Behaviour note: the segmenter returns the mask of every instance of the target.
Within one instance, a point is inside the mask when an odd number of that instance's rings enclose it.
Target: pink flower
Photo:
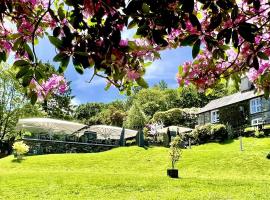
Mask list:
[[[47,99],[50,94],[55,94],[60,93],[58,94],[63,94],[68,90],[68,86],[66,81],[64,77],[60,75],[53,74],[47,81],[42,83],[42,84],[37,83],[34,79],[32,79],[29,86],[31,90],[37,93],[38,97],[38,99],[42,101],[42,100]]]
[[[140,77],[140,73],[139,73],[134,70],[128,70],[127,75],[128,79],[133,81],[134,80],[138,79]]]
[[[126,38],[125,40],[121,39],[119,43],[119,46],[124,47],[128,46],[128,40]]]
[[[253,82],[258,78],[258,73],[256,69],[255,68],[251,68],[248,73],[247,76],[250,81]]]

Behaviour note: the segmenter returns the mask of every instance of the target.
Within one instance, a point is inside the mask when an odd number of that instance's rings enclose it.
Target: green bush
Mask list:
[[[200,144],[209,142],[210,141],[223,141],[227,139],[228,137],[228,132],[225,125],[221,124],[204,124],[206,125],[199,126],[195,128],[192,132],[188,134],[195,142]]]
[[[195,108],[188,108],[182,109],[178,108],[174,108],[167,111],[160,112],[156,112],[151,120],[153,122],[163,122],[164,126],[178,125],[190,127],[194,127],[197,122],[197,114],[196,116],[197,109]]]
[[[266,157],[268,159],[270,159],[270,151]]]
[[[255,133],[255,137],[260,138],[265,136],[264,131],[262,131],[256,130]]]

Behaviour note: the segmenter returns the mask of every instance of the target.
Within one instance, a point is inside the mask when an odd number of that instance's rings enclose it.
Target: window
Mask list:
[[[253,119],[251,122],[251,125],[254,126],[258,125],[263,124],[263,122],[262,118],[255,118],[257,119]]]
[[[262,111],[262,102],[261,98],[258,98],[250,100],[250,113],[252,114],[257,113]]]
[[[211,111],[211,123],[215,123],[219,122],[219,111],[217,110],[213,110],[215,111]]]

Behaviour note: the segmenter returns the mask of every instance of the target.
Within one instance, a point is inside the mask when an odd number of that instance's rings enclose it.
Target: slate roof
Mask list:
[[[79,135],[83,135],[85,131],[89,131],[97,133],[97,139],[104,139],[107,137],[111,139],[120,139],[121,134],[123,129],[122,127],[118,127],[105,125],[94,125],[86,128],[84,128],[80,131],[78,131]],[[124,135],[125,139],[134,137],[136,136],[138,132],[137,130],[125,129],[124,128],[125,133]]]
[[[199,110],[198,114],[206,112],[213,110],[230,105],[247,100],[260,96],[264,95],[262,94],[258,94],[254,91],[256,90],[250,90],[252,91],[238,92],[234,94],[217,99],[213,100],[210,102],[204,107]]]

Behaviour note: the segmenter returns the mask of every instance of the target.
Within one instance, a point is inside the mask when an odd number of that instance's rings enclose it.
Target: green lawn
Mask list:
[[[20,163],[14,162],[13,157],[11,156],[0,160],[0,199],[6,200],[51,199],[80,199],[156,199],[199,199],[203,200],[208,199],[245,199],[260,200],[265,199],[269,200],[270,196],[270,161],[265,158],[270,149],[270,139],[258,139],[244,138],[244,152],[239,152],[239,141],[235,141],[227,144],[217,144],[215,143],[194,147],[190,150],[184,150],[182,161],[178,163],[181,179],[171,179],[166,176],[166,170],[169,165],[168,152],[166,148],[157,147],[146,149],[135,147],[118,148],[104,153],[88,154],[69,154],[36,156],[28,157]]]

